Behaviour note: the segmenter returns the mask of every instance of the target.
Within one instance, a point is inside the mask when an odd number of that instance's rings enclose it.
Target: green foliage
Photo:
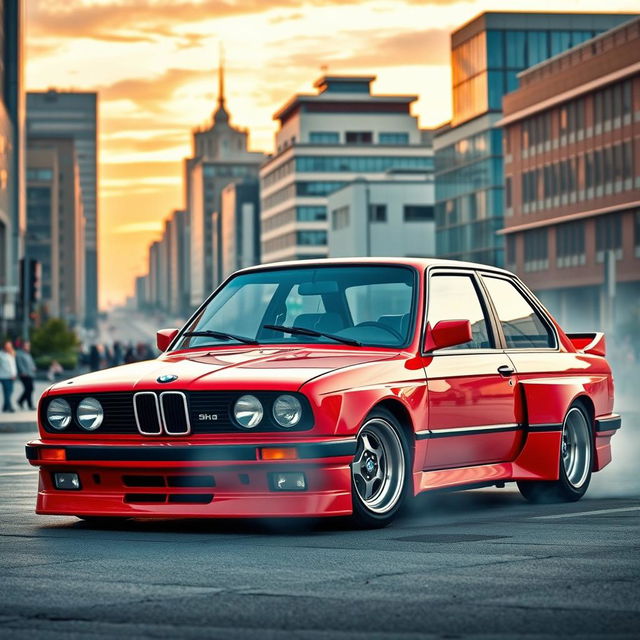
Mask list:
[[[76,367],[78,358],[79,341],[74,331],[68,327],[64,320],[52,318],[43,323],[40,327],[33,329],[31,336],[31,349],[38,368],[43,369],[48,368],[52,361],[56,360],[66,369],[72,369]]]

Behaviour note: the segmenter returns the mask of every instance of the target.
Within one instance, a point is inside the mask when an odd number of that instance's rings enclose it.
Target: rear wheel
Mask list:
[[[353,519],[358,526],[370,528],[386,527],[397,514],[407,494],[411,475],[409,447],[402,428],[391,413],[381,408],[373,411],[367,418],[358,435],[356,454],[351,466],[352,475]]]
[[[518,481],[518,487],[522,495],[531,502],[566,502],[577,501],[585,494],[591,480],[593,461],[593,437],[589,417],[581,404],[574,404],[570,408],[565,417],[563,424],[559,476],[557,481],[546,482],[542,481]]]

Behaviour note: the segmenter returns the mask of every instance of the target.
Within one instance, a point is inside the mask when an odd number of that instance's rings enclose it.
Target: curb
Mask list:
[[[19,422],[0,422],[0,434],[5,433],[31,433],[37,435],[38,431],[37,423],[29,421],[23,421]]]

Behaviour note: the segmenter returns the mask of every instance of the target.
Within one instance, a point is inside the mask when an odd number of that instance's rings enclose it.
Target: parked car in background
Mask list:
[[[611,461],[610,439],[622,422],[613,412],[613,383],[602,334],[566,334],[522,282],[507,271],[482,265],[439,260],[381,258],[292,262],[244,269],[230,277],[181,329],[159,330],[157,340],[161,354],[157,359],[85,375],[51,386],[39,406],[40,438],[27,444],[27,458],[41,470],[36,512],[82,517],[175,517],[352,516],[361,526],[387,525],[412,496],[430,490],[516,482],[525,499],[540,501],[573,501],[585,494],[592,474]]]

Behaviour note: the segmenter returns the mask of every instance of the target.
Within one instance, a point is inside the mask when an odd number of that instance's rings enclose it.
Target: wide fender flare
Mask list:
[[[563,378],[554,377],[524,380],[518,383],[524,400],[525,421],[528,426],[562,423],[568,409],[574,401],[581,397],[585,397],[593,403],[595,410],[595,415],[601,415],[608,412],[608,380],[606,375]]]
[[[559,474],[563,419],[569,408],[578,398],[585,397],[593,401],[607,394],[607,376],[597,377],[554,378],[541,378],[522,381],[518,383],[523,402],[523,422],[526,435],[523,448],[513,463],[513,479],[558,480]]]

